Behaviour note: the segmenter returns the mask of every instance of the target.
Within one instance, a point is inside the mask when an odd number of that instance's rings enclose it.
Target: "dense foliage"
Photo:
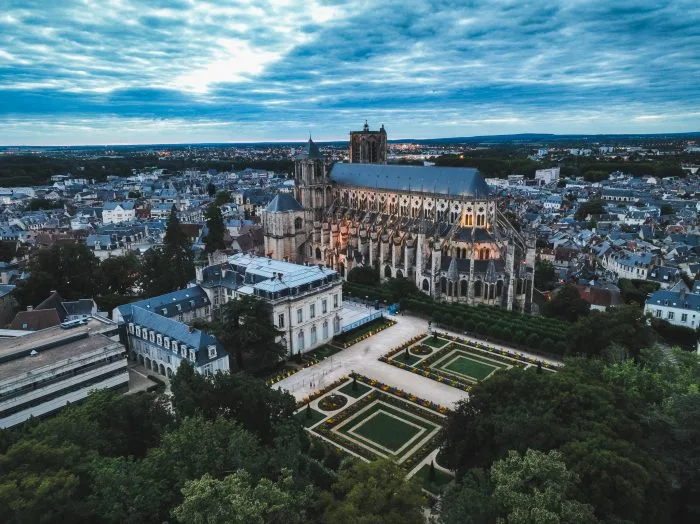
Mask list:
[[[644,349],[636,361],[629,359],[607,364],[598,359],[572,360],[557,374],[515,369],[499,374],[473,388],[469,402],[462,402],[449,419],[443,459],[456,469],[461,480],[446,496],[444,521],[448,524],[459,522],[493,522],[500,516],[510,522],[595,522],[585,508],[593,507],[595,518],[603,522],[661,523],[666,522],[696,522],[700,517],[700,474],[696,464],[700,454],[700,425],[695,417],[700,410],[700,362],[695,354],[676,352],[671,359],[660,349]],[[548,513],[578,508],[572,516],[537,520],[535,510]],[[514,510],[527,512],[512,520],[510,516]],[[541,495],[532,499],[535,487]],[[535,456],[531,450],[542,452]]]

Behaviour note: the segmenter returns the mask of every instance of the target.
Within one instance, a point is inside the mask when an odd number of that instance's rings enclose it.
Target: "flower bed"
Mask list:
[[[418,335],[398,346],[393,348],[385,354],[386,358],[392,356],[400,352],[413,345],[417,342],[424,338],[424,335]]]
[[[348,400],[344,395],[334,393],[327,396],[321,399],[318,404],[319,409],[326,411],[334,411],[339,409],[343,407],[347,404]]]
[[[286,371],[270,379],[266,380],[266,384],[269,386],[279,382],[284,379],[289,377],[298,372],[302,369],[310,367],[320,362],[318,359],[312,358],[310,360],[304,361],[300,368],[298,368]]]
[[[375,327],[370,330],[347,341],[341,342],[333,342],[336,344],[344,349],[345,349],[376,334],[396,324],[396,321],[389,319],[385,319],[385,322]]]
[[[310,395],[301,400],[296,403],[296,407],[299,408],[316,399],[334,389],[341,385],[348,380],[348,376],[344,376],[330,384],[326,386],[320,390],[314,392]]]
[[[406,398],[407,402],[385,394],[380,391],[372,391],[359,400],[348,408],[327,419],[321,424],[312,430],[339,445],[369,460],[377,459],[377,455],[369,449],[343,437],[332,430],[336,426],[367,406],[377,401],[381,401],[401,409],[440,426],[444,425],[446,419],[438,414],[441,407],[427,401],[422,400],[412,396],[413,400]],[[439,446],[444,439],[444,431],[438,431],[433,437],[416,450],[400,464],[408,470],[411,469]],[[371,382],[376,382],[373,386],[384,390],[385,385],[359,375],[358,380],[372,385]],[[415,403],[433,410],[435,414],[410,403]],[[395,388],[388,387],[387,392]]]
[[[433,350],[432,348],[426,345],[421,344],[413,347],[409,350],[412,354],[421,356],[430,354],[434,351]]]

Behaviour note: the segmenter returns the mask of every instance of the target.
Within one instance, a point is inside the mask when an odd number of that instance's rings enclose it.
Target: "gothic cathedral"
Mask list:
[[[424,292],[444,301],[491,305],[530,313],[533,292],[535,255],[534,242],[521,236],[500,213],[481,174],[476,169],[387,164],[387,136],[383,126],[379,131],[371,131],[365,122],[364,131],[350,132],[349,163],[339,163],[329,166],[311,138],[295,160],[296,198],[281,192],[262,213],[266,254],[278,259],[325,265],[334,269],[344,278],[353,267],[370,266],[378,268],[381,279],[410,278]]]

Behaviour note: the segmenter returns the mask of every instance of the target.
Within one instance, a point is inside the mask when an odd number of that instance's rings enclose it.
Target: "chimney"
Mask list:
[[[32,311],[33,310],[33,306],[29,305],[31,306],[27,306],[26,310],[28,311]]]

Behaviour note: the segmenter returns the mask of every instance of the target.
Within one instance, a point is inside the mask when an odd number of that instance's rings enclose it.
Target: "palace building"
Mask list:
[[[351,133],[350,162],[329,165],[311,138],[295,160],[296,198],[279,195],[262,213],[266,254],[275,259],[317,264],[333,269],[345,278],[351,269],[360,266],[377,267],[381,278],[409,278],[425,293],[444,301],[492,305],[525,312],[530,311],[534,286],[535,245],[532,239],[521,236],[500,213],[483,177],[476,169],[428,166],[386,165],[386,130],[370,131],[366,124],[364,131]]]

